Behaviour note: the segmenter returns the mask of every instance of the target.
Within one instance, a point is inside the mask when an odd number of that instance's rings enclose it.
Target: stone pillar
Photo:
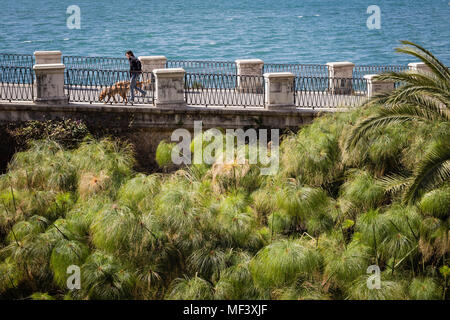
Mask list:
[[[35,64],[58,64],[63,63],[61,59],[62,55],[61,51],[36,51],[34,52],[35,60]]]
[[[168,68],[164,69],[154,69],[153,73],[155,76],[155,107],[169,107],[173,106],[178,107],[182,107],[186,105],[185,96],[184,82],[185,74],[185,70],[181,68]]]
[[[64,64],[60,63],[53,64],[37,64],[33,66],[36,78],[35,85],[36,94],[34,99],[35,103],[60,104],[67,104],[69,100],[67,96],[65,96],[64,91],[64,72],[65,68]]]
[[[255,76],[261,77],[263,72],[264,62],[259,59],[249,59],[245,60],[236,60],[235,62],[237,66],[237,90],[241,92],[262,93],[263,91],[263,80],[260,78],[256,78]],[[245,77],[247,76],[254,76],[252,77]]]
[[[425,63],[421,62],[416,62],[414,63],[409,63],[408,66],[411,71],[420,72],[425,72],[430,73],[431,71],[431,70]]]
[[[140,56],[139,59],[141,61],[142,67],[142,71],[145,72],[153,72],[153,70],[158,69],[162,69],[166,68],[167,58],[164,56]]]
[[[368,75],[365,75],[364,78],[367,82],[367,94],[368,98],[370,98],[376,94],[391,91],[393,91],[395,87],[394,86],[394,82],[388,81],[380,81],[373,78],[377,76],[376,74],[372,74]]]
[[[288,109],[295,108],[294,91],[294,74],[289,72],[282,72],[278,73],[264,73],[265,91],[265,108],[270,110],[271,109]]]
[[[152,90],[152,85],[154,85],[154,81],[152,73],[154,69],[162,69],[166,68],[167,57],[163,56],[140,56],[139,59],[141,61],[143,74],[142,75],[142,80],[146,83],[143,88],[145,90]]]
[[[353,80],[352,82],[354,64],[350,62],[330,62],[326,64],[328,67],[329,87],[330,93],[335,94],[353,94]]]

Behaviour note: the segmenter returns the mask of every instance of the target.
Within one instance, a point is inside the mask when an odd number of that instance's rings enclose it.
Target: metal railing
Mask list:
[[[33,67],[34,63],[34,55],[28,54],[20,54],[4,53],[0,53],[0,66],[8,66],[13,67],[17,66],[24,67]]]
[[[0,66],[0,100],[15,101],[33,101],[33,95],[34,73],[32,67],[10,66]]]
[[[363,79],[365,75],[374,74],[379,74],[387,72],[403,72],[409,70],[409,67],[406,65],[356,65],[353,69],[353,78],[356,79]],[[395,83],[395,87],[399,87],[402,83]]]
[[[339,78],[317,77],[296,77],[294,86],[295,102],[296,106],[302,108],[326,108],[349,107],[355,107],[367,100],[367,80],[359,78]]]
[[[98,57],[76,56],[63,56],[63,62],[67,68],[72,69],[85,69],[104,70],[108,70],[125,71],[129,69],[129,63],[128,59],[124,58],[104,57]]]
[[[65,78],[65,94],[69,96],[69,101],[73,102],[104,103],[128,103],[130,95],[130,77],[128,71],[110,70],[74,69],[66,69]],[[135,96],[134,104],[154,104],[154,91],[155,87],[153,73],[143,72],[139,78],[136,85],[147,93],[143,98],[140,93],[136,91]]]
[[[237,75],[237,67],[234,61],[180,60],[168,60],[165,67],[172,68],[180,67],[186,69],[185,84],[185,97],[188,105],[216,106],[264,107],[264,76],[253,76]],[[408,65],[356,65],[353,70],[353,78],[329,78],[328,65],[312,64],[298,64],[266,63],[262,72],[291,72],[296,76],[294,94],[296,106],[307,108],[330,108],[342,106],[357,106],[367,98],[367,82],[363,75],[395,71],[399,72],[408,70]],[[129,61],[125,58],[109,57],[63,56],[63,62],[66,66],[65,75],[65,90],[71,102],[104,102],[110,95],[113,102],[113,94],[119,104],[126,102],[129,96]],[[30,54],[20,54],[0,53],[0,99],[5,100],[33,100],[34,66],[35,61],[34,56]],[[154,104],[155,86],[153,74],[144,72],[139,82],[147,94],[144,100],[137,91],[135,103]],[[396,88],[401,84],[395,83]]]
[[[184,68],[187,73],[220,74],[237,75],[237,67],[235,61],[184,60],[169,59],[166,64],[166,68]],[[129,64],[127,58],[107,57],[71,56],[63,56],[63,62],[67,68],[77,69],[112,70],[122,70],[124,71],[129,69]],[[328,77],[328,66],[324,64],[297,64],[275,63],[266,63],[262,72],[291,72],[298,77]],[[408,65],[355,65],[353,72],[353,78],[362,78],[368,74],[377,74],[385,72],[394,71],[400,72],[408,70]],[[6,61],[25,61],[21,64],[13,64],[27,66],[32,65],[33,59],[33,55],[0,54],[0,65],[5,65]]]
[[[353,69],[353,78],[364,78],[365,75],[372,74],[379,74],[387,72],[403,72],[409,70],[409,67],[406,65],[355,65]]]
[[[328,77],[328,65],[312,64],[283,64],[269,63],[264,65],[264,73],[275,72],[289,72],[293,73],[297,77]]]
[[[237,74],[237,67],[235,62],[229,61],[207,61],[197,60],[199,61],[191,60],[168,60],[166,64],[166,68],[183,68],[188,73],[218,74],[234,75]]]
[[[264,78],[261,76],[244,76],[221,74],[186,73],[185,78],[185,95],[187,104],[194,106],[219,106],[260,107],[264,107]]]

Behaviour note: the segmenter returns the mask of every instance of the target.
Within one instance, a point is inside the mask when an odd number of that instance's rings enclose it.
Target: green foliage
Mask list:
[[[187,260],[188,268],[193,275],[197,273],[206,279],[210,279],[214,274],[220,274],[220,271],[225,267],[225,263],[226,255],[222,250],[210,247],[206,247],[194,250]]]
[[[120,202],[129,207],[142,213],[145,213],[149,211],[153,208],[153,199],[158,193],[160,189],[161,181],[161,176],[155,174],[148,176],[142,174],[138,174],[133,178],[124,183],[119,190],[118,194],[118,198]]]
[[[210,283],[203,279],[196,276],[190,279],[188,278],[178,278],[174,280],[170,287],[169,295],[165,299],[172,300],[213,300],[213,289]]]
[[[7,242],[11,243],[15,241],[24,241],[27,237],[31,237],[40,233],[44,231],[46,226],[46,220],[41,217],[34,216],[27,221],[21,221],[15,224],[7,237]]]
[[[228,300],[245,300],[258,299],[260,292],[256,288],[249,268],[250,256],[245,253],[236,255],[237,261],[231,266],[221,272],[220,278],[215,287],[215,299]]]
[[[325,266],[324,272],[328,280],[333,282],[339,286],[348,286],[357,277],[365,273],[368,266],[371,265],[370,260],[369,247],[368,247],[356,240],[351,243],[346,247],[341,246],[336,246],[336,239],[332,239],[331,243],[326,243],[322,244],[322,250],[324,258]]]
[[[68,275],[67,272],[67,268],[71,265],[76,265],[81,266],[89,253],[89,249],[84,244],[77,241],[72,241],[64,239],[58,242],[53,249],[50,260],[50,266],[54,274],[54,280],[61,288],[65,288]]]
[[[330,297],[325,291],[320,283],[316,281],[302,281],[288,287],[279,289],[273,291],[273,295],[275,299],[280,300],[329,300]]]
[[[342,211],[354,219],[359,214],[365,211],[376,208],[382,204],[385,198],[385,194],[384,189],[370,173],[366,171],[361,171],[352,171],[349,173],[347,181],[341,186],[341,194],[339,200]]]
[[[409,294],[412,299],[419,300],[436,300],[442,298],[442,289],[437,285],[436,281],[432,278],[424,278],[422,279],[414,278],[409,286]]]
[[[379,95],[364,108],[321,116],[297,132],[284,136],[281,146],[280,170],[273,176],[262,176],[259,164],[249,164],[248,157],[253,149],[246,145],[240,147],[247,160],[240,164],[236,153],[230,163],[219,162],[226,150],[216,150],[213,164],[191,165],[170,173],[168,167],[161,174],[134,173],[134,153],[131,145],[110,138],[99,140],[85,138],[75,150],[50,139],[29,142],[29,150],[16,153],[5,174],[0,176],[0,299],[18,298],[55,299],[432,299],[447,299],[448,279],[449,224],[448,145],[449,138],[448,105],[447,71],[431,55],[416,46],[416,54],[428,61],[434,75],[411,73],[391,74],[380,77],[406,83],[392,94]],[[81,265],[81,290],[66,290],[67,268],[71,265]],[[381,272],[381,289],[369,289],[367,267],[377,265]],[[156,152],[159,165],[169,164],[173,144],[161,143]],[[209,151],[213,145],[208,140],[213,131],[207,131],[193,138],[191,152],[202,138],[201,151]],[[420,90],[418,82],[424,82],[428,85]],[[63,137],[70,133],[54,133]],[[439,83],[439,89],[429,91]]]
[[[17,265],[15,261],[10,258],[8,258],[0,264],[0,296],[6,291],[10,289],[16,289],[23,276]]]
[[[64,146],[69,148],[76,147],[81,140],[89,134],[89,132],[86,126],[82,121],[78,120],[64,119],[66,120],[28,121],[20,126],[10,125],[9,130],[12,135],[20,146],[24,146],[29,142],[33,140],[47,139],[56,141]]]
[[[33,141],[29,150],[25,152],[19,152],[15,154],[9,165],[9,174],[3,178],[0,184],[4,190],[7,186],[12,186],[15,188],[35,192],[39,190],[56,191],[73,191],[76,187],[77,169],[71,160],[71,153],[63,150],[59,144],[51,140],[42,140],[40,141]],[[35,165],[39,162],[39,166]]]
[[[225,240],[227,241],[227,245],[233,247],[245,248],[251,251],[256,251],[264,245],[264,238],[257,231],[258,227],[258,222],[256,214],[251,209],[248,205],[248,199],[245,194],[239,193],[233,193],[223,199],[219,205],[219,213],[216,217],[218,223]]]
[[[374,112],[368,116],[360,119],[346,137],[344,149],[350,154],[363,142],[376,132],[393,126],[398,129],[405,123],[421,123],[438,125],[442,124],[447,130],[443,136],[425,142],[432,146],[421,159],[417,161],[412,173],[407,173],[411,180],[403,190],[403,200],[411,204],[417,202],[423,193],[438,187],[450,179],[450,149],[448,145],[449,132],[448,127],[450,118],[449,105],[450,74],[449,69],[430,52],[419,45],[408,41],[402,41],[405,47],[397,48],[398,52],[409,54],[419,59],[426,64],[431,72],[413,72],[409,71],[401,72],[390,72],[377,76],[377,80],[399,82],[403,84],[393,91],[380,94],[369,100],[367,106],[373,108]]]
[[[320,272],[322,265],[322,257],[309,243],[297,240],[282,240],[273,243],[267,246],[257,253],[250,263],[250,271],[254,280],[256,285],[261,288],[274,288],[293,283],[303,273],[309,273]]]
[[[135,231],[139,226],[139,221],[136,215],[126,207],[120,207],[114,203],[113,205],[107,206],[97,213],[91,225],[90,230],[92,237],[92,241],[96,247],[106,252],[113,253],[119,250],[128,250],[129,248],[131,238],[135,235]]]
[[[283,168],[282,173],[284,176],[297,178],[309,185],[316,186],[332,183],[343,172],[340,163],[340,151],[338,139],[336,132],[342,124],[338,116],[324,116],[325,118],[319,119],[312,124],[305,127],[296,135],[289,136],[284,139],[280,147],[281,151],[280,158],[280,162]],[[335,124],[330,127],[329,125],[332,120],[337,120]]]
[[[173,148],[177,145],[174,143],[168,143],[164,141],[160,142],[157,148],[155,157],[156,161],[160,167],[164,167],[173,165],[172,158],[172,154]]]
[[[54,297],[53,297],[47,293],[43,293],[37,292],[35,293],[34,293],[29,297],[33,300],[55,300]]]
[[[386,278],[382,273],[381,278],[381,284],[379,289],[375,288],[369,288],[367,284],[370,274],[368,275],[360,275],[357,279],[353,281],[351,285],[347,291],[349,299],[358,300],[403,300],[407,299],[405,292],[405,285],[404,281],[398,280],[397,281]]]
[[[444,221],[449,218],[450,212],[450,184],[444,188],[435,189],[425,194],[422,198],[419,204],[420,209],[425,215],[434,217],[440,219]]]
[[[81,282],[83,284],[81,290],[84,297],[95,300],[128,299],[132,298],[132,292],[134,287],[135,279],[132,273],[123,267],[114,257],[99,251],[96,251],[87,258],[85,263],[82,265],[81,270],[82,277]]]

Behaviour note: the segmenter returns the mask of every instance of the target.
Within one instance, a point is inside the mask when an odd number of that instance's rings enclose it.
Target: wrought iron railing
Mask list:
[[[219,106],[264,107],[264,76],[253,76],[237,75],[237,67],[235,62],[229,61],[183,60],[168,60],[165,67],[172,68],[180,67],[186,69],[185,84],[185,95],[188,105]],[[348,106],[356,106],[367,98],[367,83],[363,75],[395,71],[399,72],[409,70],[407,65],[356,65],[353,70],[353,78],[345,79],[329,78],[328,65],[312,64],[297,64],[266,63],[262,72],[291,72],[296,76],[294,94],[297,107],[314,108]],[[63,56],[63,62],[66,66],[65,77],[65,90],[72,102],[104,102],[100,94],[112,95],[112,91],[116,91],[115,98],[118,103],[126,102],[129,96],[129,64],[127,58],[107,57]],[[0,53],[0,76],[1,100],[32,100],[34,76],[32,68],[35,62],[34,56],[30,54],[20,54]],[[143,73],[140,82],[148,94],[143,100],[137,92],[135,103],[154,103],[154,76],[150,73]],[[125,99],[119,94],[126,92]],[[401,85],[396,82],[395,87]]]
[[[269,63],[264,65],[264,73],[275,72],[289,72],[293,73],[297,77],[328,77],[328,66],[319,64],[281,64]]]
[[[237,74],[237,67],[235,62],[231,61],[186,60],[169,59],[166,64],[166,68],[184,68],[187,73],[220,74],[234,75]],[[76,69],[115,70],[129,70],[129,64],[127,58],[107,57],[71,56],[63,56],[63,62],[67,68]],[[291,72],[298,77],[328,77],[328,66],[324,64],[297,64],[275,63],[266,63],[262,72]],[[390,71],[404,71],[408,70],[408,65],[355,65],[353,72],[353,78],[362,78],[367,74],[377,74]],[[28,64],[23,66],[28,66],[33,57],[32,55],[20,55],[4,54],[0,54],[0,65],[2,65],[2,59],[5,61],[27,61]]]
[[[234,75],[237,74],[236,63],[231,61],[207,61],[197,60],[199,61],[191,60],[168,60],[166,64],[167,68],[183,68],[188,73],[218,74]]]
[[[34,64],[34,56],[30,54],[20,54],[4,53],[0,53],[0,66],[8,66],[13,67],[17,66],[24,67],[32,67]]]
[[[294,90],[296,106],[302,108],[326,108],[349,107],[354,107],[359,105],[367,99],[367,82],[365,79],[355,78],[339,78],[317,77],[296,77],[295,80],[295,90]]]
[[[185,95],[187,104],[194,106],[219,106],[260,107],[264,107],[264,78],[261,76],[246,76],[219,74],[186,73],[185,78]]]
[[[409,70],[409,67],[406,65],[356,65],[353,69],[353,78],[356,79],[363,79],[365,75],[374,74],[379,74],[387,72],[403,72]],[[395,87],[399,87],[402,83],[395,83]],[[363,85],[365,85],[364,82]]]
[[[63,56],[63,62],[68,69],[83,69],[106,70],[111,70],[124,71],[129,70],[129,63],[127,58],[101,57],[74,56]]]
[[[364,78],[365,75],[372,74],[379,74],[387,72],[403,72],[409,70],[409,67],[406,65],[355,65],[353,69],[353,78]]]
[[[128,71],[109,70],[73,69],[67,69],[65,76],[65,92],[69,97],[69,101],[74,102],[102,103],[128,103],[130,96],[130,77]],[[154,104],[154,78],[151,73],[143,72],[137,82],[137,86],[147,93],[144,98],[136,90],[134,104]]]
[[[17,101],[33,101],[33,91],[34,75],[32,67],[10,66],[0,66],[0,100]]]

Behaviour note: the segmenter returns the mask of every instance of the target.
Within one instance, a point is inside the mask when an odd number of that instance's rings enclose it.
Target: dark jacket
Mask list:
[[[141,73],[140,62],[135,56],[131,56],[129,59],[130,67],[130,74],[135,73]]]

